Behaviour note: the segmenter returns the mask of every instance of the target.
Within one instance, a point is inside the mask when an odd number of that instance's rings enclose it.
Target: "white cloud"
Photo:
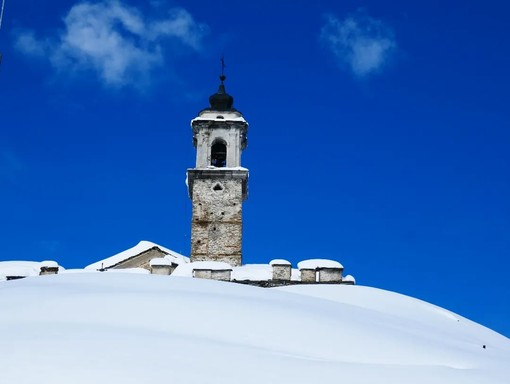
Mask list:
[[[57,36],[49,39],[37,39],[32,31],[20,31],[16,37],[15,46],[25,54],[47,57],[54,68],[62,72],[77,72],[85,70],[92,70],[104,84],[119,87],[127,85],[140,85],[148,80],[152,70],[163,65],[165,61],[164,49],[171,45],[175,51],[185,48],[199,52],[208,27],[195,21],[190,13],[181,8],[170,9],[163,18],[153,19],[141,13],[138,9],[123,4],[116,0],[107,0],[102,2],[81,2],[73,6],[63,20],[65,27]]]
[[[46,44],[36,38],[33,31],[21,31],[17,36],[15,43],[15,48],[27,54],[35,56],[43,56],[45,52],[45,46]]]
[[[363,12],[359,12],[354,15],[349,16],[342,21],[333,15],[328,15],[325,23],[322,28],[320,38],[335,56],[340,66],[349,70],[357,77],[364,77],[373,73],[377,72],[387,64],[395,52],[397,45],[392,30],[381,21],[370,17]]]

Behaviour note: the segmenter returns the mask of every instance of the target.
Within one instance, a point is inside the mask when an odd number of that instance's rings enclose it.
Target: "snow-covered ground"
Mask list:
[[[273,383],[312,383],[331,382],[359,384],[385,383],[400,384],[509,384],[510,378],[510,340],[484,327],[446,310],[406,296],[364,286],[324,285],[293,286],[268,289],[192,278],[118,273],[69,273],[0,282],[0,383],[88,383],[193,383],[250,384]]]

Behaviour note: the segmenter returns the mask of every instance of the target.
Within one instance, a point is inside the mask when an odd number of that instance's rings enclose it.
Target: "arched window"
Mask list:
[[[217,140],[219,141],[214,142],[211,149],[211,165],[217,167],[226,167],[227,153],[227,149],[225,141],[221,141]]]

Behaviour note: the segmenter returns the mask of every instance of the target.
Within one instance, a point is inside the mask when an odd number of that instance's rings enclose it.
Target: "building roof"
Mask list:
[[[85,269],[90,269],[97,270],[103,268],[110,268],[137,256],[153,248],[157,248],[161,251],[166,254],[165,258],[169,258],[173,262],[177,264],[185,263],[189,263],[189,258],[169,249],[149,241],[140,241],[137,245],[124,251],[102,260],[100,260],[85,267]]]
[[[53,261],[38,262],[34,261],[25,261],[18,260],[14,261],[0,261],[0,276],[9,277],[18,277],[37,276],[40,274],[40,270],[41,266],[49,266],[58,267],[57,263]],[[59,268],[63,269],[62,267]]]
[[[224,84],[224,80],[227,78],[223,74],[219,77],[221,82],[218,90],[215,94],[211,95],[209,99],[210,105],[210,110],[221,111],[229,111],[233,110],[233,104],[234,100],[232,96],[226,93]]]

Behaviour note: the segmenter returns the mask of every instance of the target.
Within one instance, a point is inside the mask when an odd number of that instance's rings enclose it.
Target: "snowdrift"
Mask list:
[[[468,384],[472,383],[509,384],[510,339],[451,312],[416,299],[390,292],[361,286],[331,285],[292,286],[269,289],[198,279],[154,275],[89,273],[33,277],[0,283],[0,383],[181,383],[241,383],[245,384],[337,382],[359,384],[381,383],[404,384]]]

